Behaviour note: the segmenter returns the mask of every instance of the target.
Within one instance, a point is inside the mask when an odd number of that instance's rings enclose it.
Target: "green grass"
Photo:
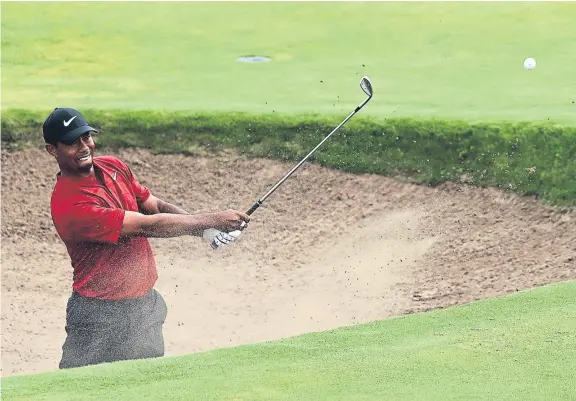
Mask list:
[[[566,282],[508,296],[435,311],[317,333],[313,333],[278,341],[224,349],[187,356],[147,361],[133,361],[40,374],[5,378],[2,382],[4,400],[100,400],[107,399],[140,400],[460,400],[571,400],[576,393],[576,296],[576,282]]]
[[[360,76],[368,73],[375,85],[375,97],[362,113],[373,117],[456,118],[472,121],[535,120],[576,124],[576,40],[576,3],[540,2],[475,2],[449,3],[379,2],[290,3],[124,2],[32,3],[2,2],[2,108],[25,108],[49,112],[55,105],[100,109],[137,109],[299,114],[313,113],[345,115],[364,97],[358,86]],[[268,64],[240,64],[235,59],[246,54],[267,55],[274,60]],[[524,57],[534,56],[539,64],[535,70],[525,71],[522,66]]]
[[[351,121],[307,161],[350,173],[400,176],[421,184],[436,185],[449,181],[465,181],[470,184],[483,187],[494,187],[524,195],[533,196],[562,208],[576,208],[576,186],[574,182],[576,167],[576,127],[555,126],[548,124],[473,124],[457,121],[394,119],[376,122],[362,115]],[[336,116],[309,117],[299,116],[279,118],[269,115],[217,113],[205,114],[178,112],[170,113],[84,110],[89,122],[103,134],[95,140],[101,152],[123,148],[145,148],[154,153],[166,153],[207,155],[224,148],[234,148],[244,155],[297,162],[324,138],[340,121]],[[42,113],[11,110],[4,112],[1,127],[3,149],[17,150],[32,146],[43,147],[41,134]]]
[[[494,154],[477,154],[476,137],[454,142],[446,133],[410,128],[410,122],[425,119],[455,119],[473,121],[539,121],[576,126],[576,27],[576,3],[463,2],[433,3],[396,2],[274,3],[138,2],[32,3],[2,2],[2,73],[3,144],[37,141],[39,118],[7,130],[17,112],[5,114],[6,110],[25,109],[45,115],[56,106],[70,106],[100,114],[144,110],[183,112],[187,114],[246,112],[249,116],[228,115],[231,132],[215,138],[212,125],[195,131],[181,121],[171,122],[161,134],[140,139],[147,122],[127,117],[128,132],[115,121],[101,121],[107,132],[122,130],[118,145],[152,144],[159,151],[184,139],[189,148],[165,149],[194,153],[199,142],[228,144],[240,134],[253,152],[295,159],[322,133],[314,131],[315,122],[273,136],[265,125],[250,129],[250,114],[271,122],[275,116],[314,113],[334,119],[347,115],[364,97],[357,85],[363,74],[371,76],[377,93],[361,115],[377,120],[403,116],[415,120],[385,122],[387,136],[368,120],[354,120],[368,130],[365,143],[343,135],[318,155],[317,161],[342,167],[367,147],[372,158],[361,168],[383,171],[390,167],[419,172],[423,181],[457,176],[459,159],[471,163],[470,172],[483,172],[474,163],[491,166],[488,182],[522,184],[524,167],[539,165],[532,190],[559,190],[558,199],[572,193],[568,160],[573,160],[573,147],[538,158],[531,145],[519,156],[515,145]],[[127,362],[2,380],[2,400],[164,400],[387,400],[568,400],[576,394],[574,375],[576,368],[576,282],[571,282],[499,299],[273,342],[160,360]],[[233,60],[245,54],[268,55],[274,60],[268,64],[240,64]],[[542,129],[542,149],[552,149],[559,136]],[[539,66],[531,72],[521,68],[524,57],[536,57]],[[435,154],[434,166],[427,168],[419,152]],[[439,163],[448,149],[460,158],[445,160],[445,169]],[[421,133],[437,139],[417,142]]]

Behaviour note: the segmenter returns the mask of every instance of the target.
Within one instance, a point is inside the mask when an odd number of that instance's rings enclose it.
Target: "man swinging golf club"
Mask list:
[[[73,269],[73,290],[66,307],[66,339],[63,345],[60,368],[70,368],[121,360],[159,357],[164,355],[163,324],[167,315],[167,308],[163,298],[154,288],[158,275],[148,237],[164,238],[183,236],[210,237],[214,244],[221,246],[233,242],[235,237],[227,232],[240,232],[251,219],[246,213],[230,210],[201,214],[192,214],[153,195],[149,189],[138,182],[128,165],[113,156],[94,156],[95,145],[92,135],[98,131],[89,125],[81,113],[72,108],[56,108],[42,124],[46,150],[55,158],[59,168],[51,199],[51,212],[54,225],[68,252]]]
[[[66,337],[60,367],[68,368],[119,360],[158,357],[164,354],[162,327],[168,310],[163,298],[153,287],[157,278],[157,271],[148,238],[193,235],[209,239],[214,249],[232,242],[250,220],[250,215],[328,139],[371,100],[373,93],[372,83],[368,77],[362,77],[360,87],[368,97],[361,103],[309,153],[246,212],[228,210],[214,213],[190,215],[182,209],[158,198],[138,182],[128,166],[120,160],[111,156],[93,157],[95,146],[91,133],[97,133],[77,110],[57,107],[48,117],[43,126],[46,149],[56,160],[60,169],[52,196],[51,205],[52,217],[58,233],[66,245],[73,267],[73,292],[68,302],[66,317]]]

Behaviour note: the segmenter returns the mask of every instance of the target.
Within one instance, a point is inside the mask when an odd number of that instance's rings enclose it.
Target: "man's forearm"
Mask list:
[[[158,207],[159,213],[180,214],[191,214],[179,207],[170,203],[164,201],[160,199],[158,199]]]
[[[171,214],[159,213],[146,217],[144,222],[139,225],[137,234],[148,237],[165,238],[176,237],[184,235],[188,235],[201,236],[204,230],[211,227],[214,219],[210,214],[187,215],[177,214]]]
[[[147,213],[132,211],[125,211],[124,216],[121,235],[130,236],[163,237],[162,238],[190,235],[202,236],[205,230],[212,228],[221,231],[229,232],[241,229],[245,223],[249,222],[250,218],[247,214],[233,210],[229,210],[213,213],[200,213],[196,214],[180,213],[160,213],[153,198],[142,205],[141,209],[149,212]]]

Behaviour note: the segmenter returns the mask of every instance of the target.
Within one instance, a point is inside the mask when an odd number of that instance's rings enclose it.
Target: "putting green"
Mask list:
[[[87,2],[66,6],[60,3],[11,3],[2,3],[2,107],[49,110],[56,106],[104,109],[151,109],[205,111],[238,111],[286,114],[299,113],[346,114],[364,97],[357,84],[364,73],[372,78],[376,95],[363,114],[381,117],[450,117],[471,120],[537,120],[576,124],[576,41],[576,4],[536,2],[519,3],[471,2],[454,3],[370,2],[305,3],[263,2],[251,3],[163,2]],[[272,61],[260,63],[239,63],[236,58],[247,55],[269,56]],[[534,70],[524,70],[523,59],[534,56],[539,64]]]

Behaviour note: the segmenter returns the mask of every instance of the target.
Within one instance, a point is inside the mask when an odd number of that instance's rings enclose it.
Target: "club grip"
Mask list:
[[[262,203],[262,201],[258,200],[257,202],[253,204],[251,208],[246,212],[246,214],[251,215]]]

